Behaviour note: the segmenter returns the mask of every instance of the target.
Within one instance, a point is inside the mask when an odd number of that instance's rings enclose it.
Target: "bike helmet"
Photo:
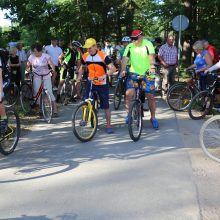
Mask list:
[[[72,41],[72,45],[78,48],[81,48],[82,46],[82,44],[78,41]]]
[[[124,36],[121,41],[122,42],[131,42],[131,38],[127,36]]]

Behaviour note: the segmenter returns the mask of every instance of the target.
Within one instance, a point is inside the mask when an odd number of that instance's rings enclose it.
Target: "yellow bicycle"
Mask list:
[[[91,82],[90,90],[89,94],[89,98],[79,105],[73,113],[72,118],[72,122],[73,132],[74,134],[80,141],[85,142],[89,141],[93,138],[96,133],[98,125],[98,119],[97,115],[99,102],[98,99],[98,95],[97,93],[92,91],[92,89],[93,83]]]
[[[6,108],[7,122],[7,130],[4,132],[1,131],[0,134],[0,152],[5,155],[11,154],[15,149],[17,145],[20,135],[20,122],[18,114],[12,109],[10,108]]]

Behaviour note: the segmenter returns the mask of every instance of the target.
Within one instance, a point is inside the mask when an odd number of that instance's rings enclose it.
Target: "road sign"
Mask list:
[[[183,31],[187,29],[189,25],[189,20],[186,16],[182,15],[179,15],[175,17],[172,21],[172,26],[174,30],[179,31]]]

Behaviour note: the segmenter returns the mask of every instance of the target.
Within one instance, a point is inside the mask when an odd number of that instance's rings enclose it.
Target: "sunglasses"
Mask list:
[[[137,41],[138,40],[140,36],[135,36],[137,37],[130,37],[132,41]]]

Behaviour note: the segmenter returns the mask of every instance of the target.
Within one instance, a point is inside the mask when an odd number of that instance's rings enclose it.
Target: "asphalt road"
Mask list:
[[[152,128],[149,119],[149,112],[145,112],[143,133],[140,140],[135,143],[129,137],[127,127],[124,122],[125,114],[124,110],[112,111],[112,120],[114,128],[114,134],[106,134],[104,130],[105,124],[103,117],[103,112],[99,112],[99,128],[93,140],[87,143],[82,143],[75,138],[72,132],[71,117],[75,104],[62,107],[59,118],[55,119],[51,125],[39,121],[32,127],[30,132],[21,139],[14,153],[7,157],[0,156],[0,219],[37,219],[47,220],[51,219],[78,220],[112,220],[169,220],[216,220],[220,219],[220,164],[206,158],[200,148],[198,140],[199,129],[204,121],[193,121],[189,119],[187,113],[176,113],[169,109],[165,101],[157,97],[157,115],[160,125],[160,130],[156,131]]]

